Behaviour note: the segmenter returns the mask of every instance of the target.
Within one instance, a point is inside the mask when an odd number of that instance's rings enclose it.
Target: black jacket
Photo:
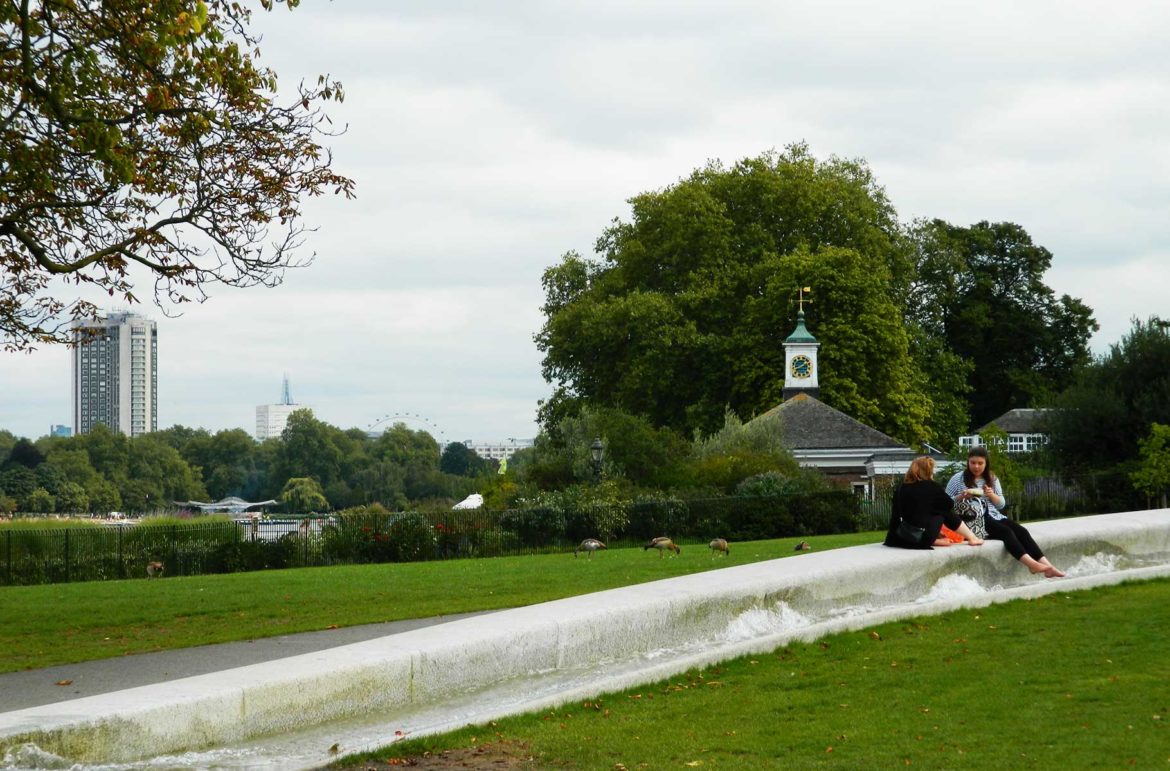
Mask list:
[[[896,533],[899,524],[904,520],[915,526],[932,530],[936,536],[939,528],[932,526],[931,518],[936,517],[950,518],[954,503],[941,486],[932,480],[921,480],[913,483],[904,483],[898,487],[893,496],[890,523],[884,544],[888,546],[929,549],[934,538],[924,539],[924,543],[911,544],[898,537]]]

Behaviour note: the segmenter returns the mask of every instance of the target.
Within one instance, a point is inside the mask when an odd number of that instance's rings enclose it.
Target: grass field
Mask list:
[[[1064,594],[888,624],[746,658],[631,690],[435,737],[401,742],[378,752],[341,761],[344,767],[377,769],[416,764],[424,768],[713,769],[885,769],[889,768],[996,769],[1033,766],[1052,769],[1163,768],[1170,766],[1170,660],[1165,631],[1170,628],[1170,581],[1159,581]]]
[[[731,662],[616,694],[431,738],[409,741],[345,764],[350,767],[507,768],[630,769],[689,768],[867,768],[992,769],[1029,765],[1069,768],[1170,768],[1170,649],[1164,639],[1170,626],[1170,580],[1046,596],[1048,597],[878,626]],[[681,556],[669,560],[639,549],[617,549],[575,559],[570,554],[278,571],[201,577],[0,588],[0,672],[149,651],[399,619],[517,606],[736,564],[793,555],[794,539],[733,545],[730,560],[712,556],[703,545],[685,545]],[[807,538],[817,550],[876,542],[879,533]]]
[[[145,652],[379,622],[519,606],[727,566],[793,555],[796,538],[733,544],[730,557],[712,556],[705,545],[683,545],[682,555],[668,559],[639,548],[601,551],[591,558],[560,554],[302,569],[159,579],[0,587],[0,673]],[[807,538],[815,550],[877,542],[881,534],[862,533]]]

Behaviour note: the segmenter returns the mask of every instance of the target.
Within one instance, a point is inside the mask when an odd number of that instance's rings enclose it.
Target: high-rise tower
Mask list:
[[[74,430],[76,434],[87,434],[95,424],[102,423],[114,431],[133,436],[157,431],[157,330],[155,322],[143,316],[128,312],[113,312],[103,316],[74,322],[74,336],[78,343],[72,352]]]
[[[280,437],[292,412],[306,407],[292,402],[289,378],[286,372],[283,379],[281,403],[260,405],[256,406],[256,428],[255,435],[258,442],[274,437]]]

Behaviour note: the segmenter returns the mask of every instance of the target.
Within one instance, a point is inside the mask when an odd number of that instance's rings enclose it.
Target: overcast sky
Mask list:
[[[305,0],[296,12],[257,13],[264,63],[276,69],[285,87],[327,72],[343,82],[347,101],[329,111],[349,132],[331,141],[336,170],[356,180],[357,201],[315,200],[305,205],[316,263],[289,274],[279,289],[217,290],[206,304],[169,319],[151,305],[137,307],[159,326],[159,427],[254,428],[255,405],[279,401],[282,375],[290,375],[293,398],[333,425],[364,428],[397,413],[446,440],[532,438],[537,401],[549,395],[532,338],[542,324],[540,274],[569,249],[591,255],[595,239],[614,217],[628,218],[628,197],[672,184],[712,158],[732,162],[803,140],[817,157],[866,158],[903,220],[935,216],[963,226],[982,220],[1017,222],[1054,255],[1048,286],[1086,301],[1102,327],[1091,343],[1101,353],[1130,329],[1130,318],[1170,314],[1170,9],[1165,2],[776,2],[494,2]],[[42,349],[30,355],[0,353],[0,427],[35,439],[56,423],[71,424],[69,356],[65,349]]]

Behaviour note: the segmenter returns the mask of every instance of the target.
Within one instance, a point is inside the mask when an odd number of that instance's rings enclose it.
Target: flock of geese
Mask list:
[[[661,558],[668,551],[676,555],[681,554],[681,549],[671,538],[664,536],[652,538],[643,548],[644,550],[657,549]],[[582,552],[586,553],[590,559],[595,551],[608,549],[605,543],[595,538],[589,538],[582,541],[573,552],[575,558]],[[730,544],[725,538],[716,538],[709,542],[709,548],[712,554],[722,553],[725,557],[730,555]],[[802,541],[795,546],[795,551],[804,551],[812,549],[807,541]]]
[[[644,550],[657,549],[661,558],[668,551],[676,555],[681,554],[681,548],[668,537],[663,536],[654,538],[644,546]],[[597,539],[589,538],[582,541],[574,551],[574,559],[583,551],[590,559],[595,551],[608,549],[606,544]],[[722,553],[725,557],[730,555],[730,546],[728,540],[721,538],[715,538],[709,544],[709,548],[712,554]],[[146,574],[148,578],[161,578],[166,568],[162,562],[152,561],[146,565]],[[802,541],[794,547],[796,551],[803,551],[811,548],[807,541]]]

